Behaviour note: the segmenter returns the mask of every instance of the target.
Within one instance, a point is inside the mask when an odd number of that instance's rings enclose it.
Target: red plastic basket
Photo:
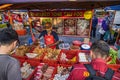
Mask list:
[[[70,65],[75,64],[77,60],[76,61],[72,61],[69,59],[71,59],[76,56],[77,56],[77,54],[78,50],[61,50],[59,57],[59,63],[62,64],[66,64]],[[62,60],[60,59],[63,52],[64,53],[65,53],[67,57],[69,60],[69,61]]]
[[[49,77],[49,80],[53,80],[54,76],[55,72],[56,74],[57,68],[57,64],[53,63],[44,63],[47,64],[49,66],[55,67],[54,68],[53,73],[52,74],[50,79]],[[43,75],[42,73],[42,77],[43,79]],[[40,80],[41,80],[41,79],[40,78]]]
[[[42,62],[45,55],[45,52],[43,52],[39,58],[28,58],[27,56],[27,60],[31,60],[39,62]],[[30,49],[30,53],[35,53],[33,52],[35,48],[34,47],[31,51]]]
[[[43,60],[44,63],[57,64],[59,59],[58,60],[59,56],[59,54],[56,60],[50,59],[45,59],[45,57],[47,53],[45,53]]]
[[[57,65],[52,78],[51,80],[53,80],[56,74],[57,74],[57,71],[58,67],[57,69],[58,66],[62,66],[67,68],[73,65],[63,64],[57,64]]]
[[[79,50],[77,56],[77,62],[83,64],[87,64],[91,62],[79,62],[79,56],[78,56],[81,51],[82,54],[82,52],[89,56],[90,55],[90,51],[88,50]]]
[[[15,54],[12,54],[11,56],[17,59],[21,59],[26,60],[28,58],[25,56],[19,56]]]
[[[24,62],[20,60],[21,64],[21,65],[26,61],[28,63],[32,66],[35,67],[33,72],[28,76],[28,78],[22,80],[33,80],[34,74],[35,74],[37,70],[37,66],[39,65],[39,62],[27,60],[24,61]]]
[[[27,56],[27,60],[33,61],[42,62],[43,58],[44,58],[45,54],[43,54],[38,58],[28,58]]]
[[[120,69],[120,65],[116,64],[108,64],[108,67],[116,71]]]
[[[120,59],[117,58],[116,60],[116,64],[120,64]]]

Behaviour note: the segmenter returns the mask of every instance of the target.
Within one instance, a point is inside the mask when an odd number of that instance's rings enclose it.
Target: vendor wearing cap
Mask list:
[[[41,32],[41,33],[38,38],[41,38],[43,36],[44,37],[44,41],[47,47],[54,48],[56,48],[56,46],[59,42],[59,40],[58,36],[56,32],[52,31],[52,24],[49,22],[48,21],[45,25],[45,30]]]

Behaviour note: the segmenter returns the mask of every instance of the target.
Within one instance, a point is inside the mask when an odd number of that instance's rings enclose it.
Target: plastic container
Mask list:
[[[66,50],[70,49],[70,44],[68,43],[62,43],[59,45],[59,49],[68,49]]]
[[[76,58],[78,50],[66,50],[62,49],[59,56],[59,61],[57,61],[61,64],[65,64],[70,65],[77,63],[77,59]],[[65,54],[67,59],[68,59],[68,61],[61,59],[62,54]]]
[[[90,45],[88,44],[82,44],[81,46],[81,50],[90,50]]]
[[[18,56],[14,54],[11,55],[11,56],[17,59],[27,60],[26,59],[28,58],[25,56]]]
[[[109,65],[107,66],[113,70],[118,71],[116,70],[120,70],[120,64],[108,64]]]
[[[90,51],[88,50],[80,50],[79,52],[78,50],[77,58],[77,62],[84,64],[90,63],[91,61],[90,55]],[[81,54],[82,54],[82,55],[81,56]],[[83,59],[85,60],[82,60]]]
[[[71,43],[76,46],[80,46],[81,45],[81,41],[76,40]]]
[[[31,65],[33,68],[34,66],[34,71],[25,79],[22,80],[33,80],[34,76],[35,72],[36,74],[37,68],[37,67],[40,63],[35,61],[25,60],[25,61]],[[22,61],[21,63],[23,63]]]

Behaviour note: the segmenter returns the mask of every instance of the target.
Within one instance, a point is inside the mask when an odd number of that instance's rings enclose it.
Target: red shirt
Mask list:
[[[85,78],[89,76],[89,73],[84,65],[85,64],[76,64],[75,63],[74,68],[71,72],[67,80],[85,80]],[[96,70],[100,71],[100,72],[104,77],[104,75],[108,68],[106,62],[102,59],[94,59],[96,60],[92,60],[91,65],[93,66],[94,70]],[[120,80],[120,72],[117,72],[117,70],[114,74],[114,75],[112,79],[113,80]]]

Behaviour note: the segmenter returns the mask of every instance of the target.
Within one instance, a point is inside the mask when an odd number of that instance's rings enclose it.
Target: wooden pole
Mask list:
[[[7,14],[8,14],[10,24],[14,30],[14,25],[12,15],[10,11],[9,10]]]

